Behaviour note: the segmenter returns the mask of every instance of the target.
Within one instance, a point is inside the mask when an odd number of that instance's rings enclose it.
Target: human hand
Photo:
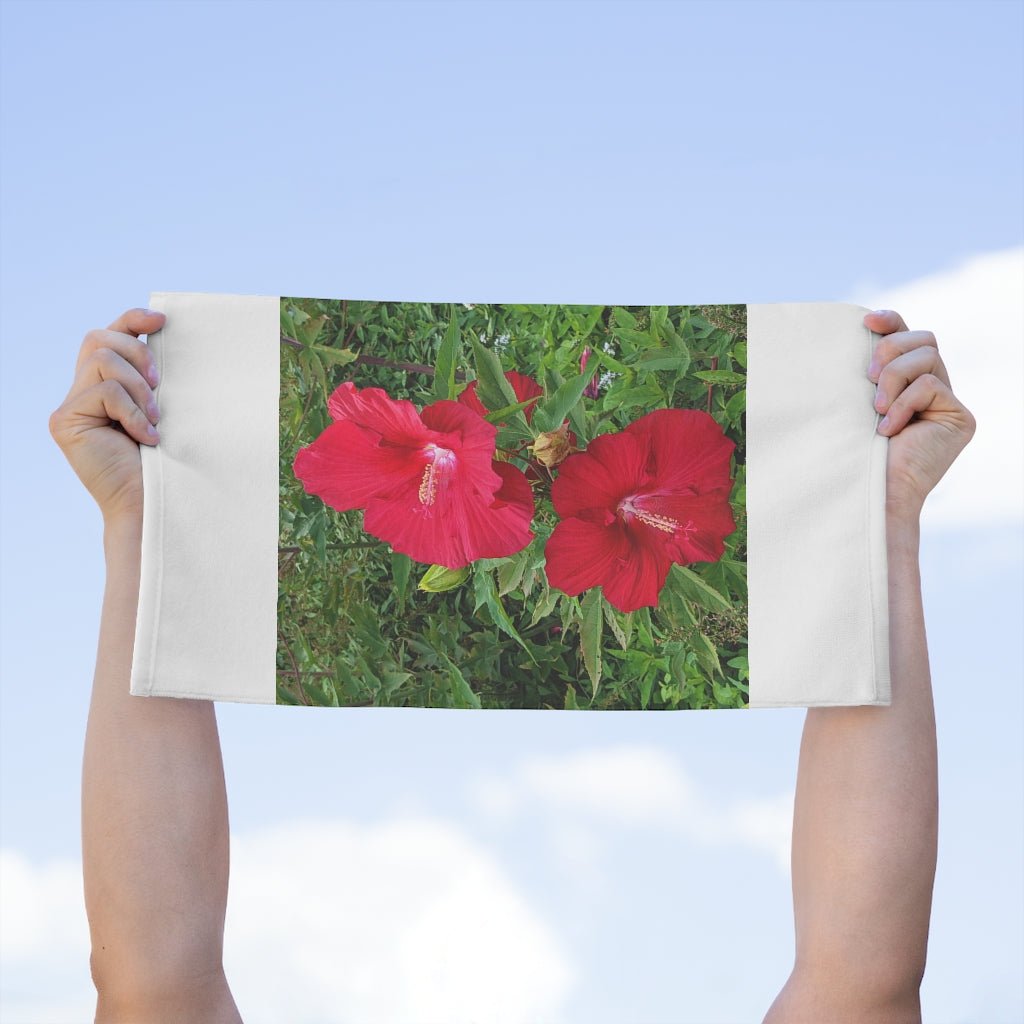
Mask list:
[[[91,330],[85,337],[79,353],[74,380],[63,404],[50,416],[49,430],[74,470],[98,504],[106,522],[127,518],[141,520],[143,497],[139,444],[155,445],[160,438],[154,426],[159,418],[152,388],[158,382],[153,355],[146,344],[138,340],[139,335],[157,332],[165,323],[165,314],[133,308],[114,321],[107,330]]]
[[[954,395],[933,333],[925,331],[909,331],[901,316],[893,311],[877,311],[863,317],[868,329],[885,336],[877,343],[868,372],[869,379],[878,385],[874,409],[884,416],[877,431],[890,438],[887,467],[887,517],[894,523],[916,521],[926,497],[973,436],[976,424],[973,416]]]

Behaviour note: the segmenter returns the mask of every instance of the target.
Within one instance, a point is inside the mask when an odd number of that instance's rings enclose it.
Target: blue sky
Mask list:
[[[0,7],[2,433],[2,635],[0,1019],[13,1023],[86,1019],[91,999],[79,873],[78,775],[102,586],[101,520],[46,432],[47,415],[64,398],[82,335],[159,290],[474,301],[674,302],[847,300],[902,309],[912,324],[934,329],[980,431],[926,516],[923,565],[939,728],[942,829],[925,999],[925,1019],[943,1024],[1010,1024],[1024,1015],[1021,579],[1021,350],[1023,7],[1017,3],[182,3],[5,2]],[[589,715],[325,712],[221,706],[220,714],[235,843],[226,958],[247,1021],[369,1022],[398,1021],[730,1022],[759,1019],[790,968],[792,925],[785,857],[801,712]],[[246,401],[224,381],[225,402]]]

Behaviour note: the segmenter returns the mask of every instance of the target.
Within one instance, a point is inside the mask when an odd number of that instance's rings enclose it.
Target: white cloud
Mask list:
[[[246,1024],[340,1024],[415,1024],[421,1022],[512,1024],[559,1020],[575,974],[558,939],[507,878],[494,858],[453,826],[435,821],[408,819],[373,825],[318,821],[282,825],[234,837],[224,964]],[[0,866],[3,900],[0,960],[2,1019],[27,1024],[91,1019],[96,1003],[88,969],[89,949],[79,863],[35,864],[13,851],[3,851]]]
[[[92,1019],[95,1009],[95,994],[89,971],[90,946],[83,899],[81,864],[66,859],[37,864],[11,849],[0,850],[0,897],[3,906],[0,915],[0,1019],[21,1024],[38,1024]]]
[[[956,392],[974,414],[979,424],[975,438],[925,505],[925,526],[944,528],[1019,522],[1024,509],[1024,402],[1020,399],[1024,377],[1024,247],[972,258],[953,270],[931,275],[888,290],[860,289],[854,300],[871,307],[897,309],[912,329],[928,329],[934,332]]]
[[[342,822],[293,823],[241,837],[234,842],[225,965],[247,1022],[382,1022],[487,1021],[496,1024],[558,1019],[574,973],[556,937],[506,878],[496,861],[455,827],[434,821],[410,819],[365,826]]]
[[[611,836],[623,829],[650,828],[673,833],[706,845],[742,845],[772,856],[782,872],[788,874],[793,800],[792,792],[761,799],[745,798],[724,805],[702,792],[671,753],[652,746],[612,746],[559,755],[526,757],[509,776],[482,775],[471,783],[471,793],[480,808],[496,820],[508,822],[527,808],[540,809],[548,819],[556,849],[573,869],[593,859],[593,853]]]

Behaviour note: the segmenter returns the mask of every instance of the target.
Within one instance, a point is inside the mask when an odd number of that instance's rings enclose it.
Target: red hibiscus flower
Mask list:
[[[539,399],[543,394],[543,389],[533,379],[514,370],[505,372],[505,377],[515,393],[517,402],[522,402],[532,399]],[[478,382],[474,380],[458,395],[457,401],[478,413],[482,417],[488,415],[488,411],[480,400],[476,393]],[[536,402],[532,402],[523,409],[528,423],[530,422],[533,408]]]
[[[531,487],[521,471],[510,465],[494,461],[496,428],[454,401],[438,401],[418,413],[411,402],[391,400],[383,390],[371,387],[360,392],[348,381],[331,395],[328,408],[335,420],[313,444],[297,452],[293,469],[305,488],[339,511],[364,509],[364,529],[415,560],[457,569],[483,557],[502,557],[521,551],[534,537],[529,527],[534,508]]]
[[[619,433],[596,437],[582,453],[574,454],[564,462],[550,492],[556,511],[562,518],[546,544],[546,572],[551,585],[572,596],[599,585],[608,601],[624,613],[646,606],[656,606],[671,564],[718,560],[724,552],[724,538],[736,529],[729,501],[731,491],[730,460],[734,447],[711,416],[703,412],[668,409],[649,413]]]

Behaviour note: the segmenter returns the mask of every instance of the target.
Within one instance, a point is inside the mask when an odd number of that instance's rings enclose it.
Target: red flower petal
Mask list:
[[[387,438],[390,443],[411,446],[424,443],[430,439],[422,421],[413,404],[406,400],[393,400],[380,388],[367,388],[360,392],[349,382],[345,382],[333,393],[328,402],[328,411],[337,422],[347,420]]]
[[[648,414],[628,426],[625,431],[642,439],[650,451],[653,474],[660,489],[667,491],[692,489],[702,494],[717,488],[726,488],[731,492],[730,463],[735,444],[724,435],[718,423],[706,412],[695,410],[662,409]]]
[[[410,505],[407,493],[371,500],[364,517],[364,530],[388,541],[395,550],[406,554],[417,561],[438,564],[456,570],[482,557],[502,557],[516,553],[528,545],[534,536],[529,526],[533,511],[532,492],[521,472],[508,464],[495,463],[494,468],[502,482],[494,499],[477,491],[455,485],[448,486],[431,506],[420,502]]]
[[[628,569],[623,568],[611,575],[602,585],[603,594],[610,604],[624,612],[632,611],[645,606],[656,606],[672,562],[663,544],[655,540],[648,532],[627,528],[626,533],[632,543]]]
[[[346,421],[330,424],[317,440],[297,453],[292,468],[308,493],[315,495],[339,511],[364,508],[370,499],[391,491],[407,491],[418,487],[423,471],[424,461],[416,448],[379,445],[379,434]]]
[[[459,472],[473,475],[475,484],[493,494],[501,484],[492,474],[491,465],[495,450],[496,427],[475,415],[467,408],[452,401],[442,400],[425,407],[421,413],[423,422],[434,433],[438,446],[458,451]]]
[[[615,574],[629,559],[631,551],[622,522],[614,519],[608,524],[601,524],[571,517],[558,523],[545,545],[545,571],[550,585],[571,596],[575,596],[592,587],[601,585]]]
[[[584,452],[573,454],[559,467],[559,475],[552,484],[551,495],[556,512],[563,518],[574,516],[589,508],[614,508],[622,498],[634,492],[649,478],[647,468],[650,452],[643,439],[621,433],[612,435],[601,435],[591,441]]]
[[[627,612],[646,606],[655,606],[672,562],[660,544],[651,542],[639,531],[629,528],[618,516],[606,526],[576,518],[564,520],[557,525],[546,545],[546,572],[550,585],[574,597],[593,586],[601,586],[606,599],[621,611]]]

